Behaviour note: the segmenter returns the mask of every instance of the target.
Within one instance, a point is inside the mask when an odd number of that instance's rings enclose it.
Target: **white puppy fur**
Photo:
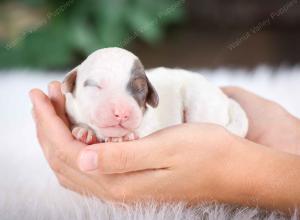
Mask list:
[[[158,94],[160,102],[157,108],[150,108],[144,115],[143,121],[137,131],[138,135],[143,136],[147,135],[155,131],[166,127],[188,122],[214,123],[222,126],[226,128],[231,132],[239,136],[243,137],[247,134],[248,128],[248,120],[244,111],[238,103],[228,97],[217,87],[207,81],[202,75],[181,69],[172,69],[160,67],[151,70],[146,73],[149,80],[154,86]]]
[[[73,133],[76,138],[87,143],[92,143],[94,133],[99,141],[111,141],[130,140],[148,135],[162,128],[188,122],[213,123],[223,126],[231,132],[239,136],[243,137],[247,134],[248,126],[247,116],[239,104],[229,98],[217,87],[207,81],[202,75],[181,69],[156,68],[146,72],[138,58],[129,51],[119,48],[106,48],[95,51],[86,60],[67,75],[63,83],[63,91],[66,96],[66,110],[73,125]]]

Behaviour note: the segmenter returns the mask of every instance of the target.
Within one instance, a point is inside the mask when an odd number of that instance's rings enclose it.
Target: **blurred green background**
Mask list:
[[[125,47],[137,38],[149,44],[156,44],[162,39],[166,26],[180,22],[184,19],[184,8],[181,1],[165,0],[156,1],[142,0],[89,0],[85,1],[73,0],[62,1],[56,0],[25,0],[23,1],[2,1],[0,13],[1,23],[2,27],[0,31],[1,47],[0,55],[1,67],[63,68],[72,65],[98,48],[114,46]]]
[[[189,68],[212,68],[223,66],[254,67],[261,64],[266,64],[274,66],[299,64],[300,58],[300,46],[298,42],[300,37],[300,3],[296,0],[283,1],[279,0],[254,0],[250,1],[242,0],[229,0],[225,1],[217,0],[88,0],[84,1],[76,0],[0,0],[0,69],[28,68],[53,70],[68,69],[76,65],[94,50],[104,47],[117,46],[129,49],[138,55],[147,67],[163,66],[177,66]],[[233,44],[237,44],[233,50],[228,47]],[[249,37],[245,37],[249,31]]]

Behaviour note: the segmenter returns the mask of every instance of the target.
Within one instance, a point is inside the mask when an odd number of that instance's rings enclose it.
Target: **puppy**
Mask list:
[[[62,86],[62,90],[66,98],[66,111],[72,124],[72,133],[75,138],[87,144],[110,141],[115,142],[131,140],[148,135],[153,132],[166,127],[183,123],[192,122],[214,123],[223,126],[231,132],[242,137],[246,135],[248,128],[248,120],[245,113],[238,103],[230,99],[217,87],[211,84],[200,74],[180,69],[156,68],[145,72],[144,68],[138,57],[126,50],[119,48],[106,48],[95,51],[82,63],[65,76]]]

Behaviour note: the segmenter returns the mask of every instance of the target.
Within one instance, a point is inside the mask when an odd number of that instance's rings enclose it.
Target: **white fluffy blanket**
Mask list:
[[[96,199],[87,199],[60,187],[45,161],[35,136],[35,132],[30,112],[31,106],[27,95],[30,88],[37,87],[44,89],[50,80],[61,79],[63,75],[56,73],[46,74],[38,72],[26,71],[13,71],[0,74],[0,119],[1,123],[0,130],[1,137],[0,142],[0,220],[26,219],[30,220],[37,219],[69,219],[73,220],[86,219],[212,219],[272,219],[285,218],[278,212],[265,212],[257,208],[235,207],[223,204],[201,204],[193,208],[188,208],[183,204],[166,204],[160,207],[153,202],[146,205],[137,205],[133,207],[115,205],[104,203]],[[300,117],[300,67],[272,69],[263,66],[251,71],[226,69],[208,70],[200,70],[214,83],[221,85],[239,85],[280,103],[293,114]],[[297,219],[296,212],[291,219]]]

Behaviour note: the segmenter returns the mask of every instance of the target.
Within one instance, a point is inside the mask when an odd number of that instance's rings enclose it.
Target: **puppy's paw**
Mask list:
[[[72,134],[75,138],[76,139],[84,143],[89,145],[97,143],[97,138],[95,134],[91,129],[80,127],[74,127],[72,130]]]
[[[124,136],[123,139],[125,141],[130,141],[139,139],[139,138],[136,133],[132,132],[133,133],[130,133]]]
[[[104,139],[104,143],[105,141],[106,143],[109,142],[122,142],[123,140],[123,138],[121,137],[108,137]]]
[[[122,137],[106,137],[104,140],[104,142],[117,142],[130,141],[135,140],[139,138],[133,131],[132,133],[130,133]]]

